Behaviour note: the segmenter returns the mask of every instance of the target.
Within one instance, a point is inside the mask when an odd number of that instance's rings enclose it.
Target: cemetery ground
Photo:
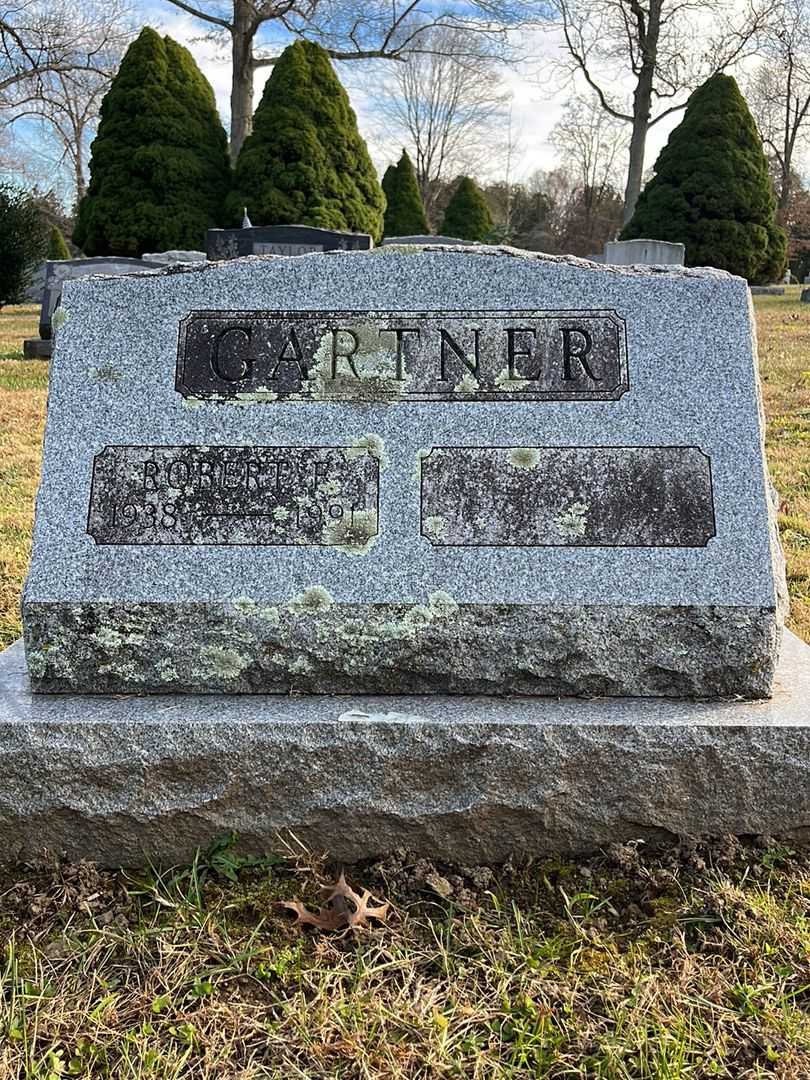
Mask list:
[[[225,838],[187,867],[105,872],[89,864],[10,868],[0,874],[0,1079],[78,1077],[405,1080],[568,1077],[633,1078],[810,1078],[810,850],[769,839],[624,845],[587,859],[548,858],[505,868],[441,866],[399,854],[348,870],[349,881],[391,905],[384,919],[353,931],[324,932],[300,925],[280,901],[302,901],[316,911],[337,870],[287,837],[289,857],[255,862]],[[810,641],[810,311],[792,287],[785,296],[756,298],[771,471],[783,502],[780,519],[793,605],[792,628]],[[0,644],[19,636],[18,598],[27,563],[47,387],[47,363],[21,361],[22,339],[36,333],[36,308],[0,312]]]

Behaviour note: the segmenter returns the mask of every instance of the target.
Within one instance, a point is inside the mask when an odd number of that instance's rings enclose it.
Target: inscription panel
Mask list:
[[[421,533],[435,546],[703,547],[716,534],[710,459],[698,448],[690,446],[648,447],[436,447],[421,462]]]
[[[378,533],[379,462],[363,447],[153,446],[108,446],[94,457],[87,531],[98,544],[127,545],[296,545],[367,549]]]
[[[292,256],[325,251],[323,245],[317,244],[271,242],[264,242],[256,241],[253,245],[253,253],[259,255],[270,254],[288,256]]]
[[[629,388],[624,320],[611,310],[580,311],[432,312],[334,311],[192,311],[180,322],[175,387],[183,397],[216,401],[347,401],[352,402],[616,400]]]

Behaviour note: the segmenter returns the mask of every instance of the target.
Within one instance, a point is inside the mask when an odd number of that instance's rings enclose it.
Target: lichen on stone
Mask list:
[[[258,607],[256,601],[251,598],[246,596],[242,596],[233,600],[233,607],[238,614],[242,616],[250,616],[256,614]]]
[[[107,362],[99,366],[88,369],[91,378],[100,383],[116,383],[122,380],[124,377],[123,373],[116,368],[111,363]]]
[[[529,470],[534,468],[540,463],[540,454],[537,449],[529,447],[515,447],[507,451],[507,459],[510,465],[518,469]]]
[[[250,658],[241,654],[235,650],[216,645],[204,645],[200,648],[199,659],[199,668],[205,677],[212,678],[225,681],[238,678],[250,663]]]
[[[557,517],[554,521],[557,530],[562,537],[574,539],[585,536],[587,531],[587,515],[589,507],[581,502],[575,502]]]
[[[387,404],[401,398],[411,380],[403,363],[403,378],[397,378],[396,361],[396,349],[381,336],[381,328],[373,322],[354,320],[339,329],[335,339],[331,330],[324,334],[315,352],[308,376],[309,386],[313,399],[326,401],[335,400],[363,404]],[[341,351],[334,357],[335,346]]]
[[[433,541],[441,541],[447,533],[448,523],[444,517],[439,515],[432,515],[425,519],[422,525],[422,534]]]
[[[503,368],[498,374],[495,379],[495,385],[497,389],[506,392],[520,392],[528,389],[532,386],[529,381],[520,377],[514,377],[510,372],[508,368]]]
[[[323,526],[322,537],[325,544],[348,555],[366,555],[378,538],[378,520],[376,510],[355,510],[338,521],[329,521]]]
[[[446,618],[458,613],[459,605],[452,595],[443,590],[437,590],[430,593],[428,597],[429,606],[435,617],[440,618]]]
[[[360,459],[366,454],[376,459],[379,464],[380,471],[384,470],[390,463],[385,447],[384,440],[378,434],[371,433],[358,437],[351,446],[343,449],[344,459],[348,462]]]
[[[325,587],[318,585],[307,589],[293,599],[287,606],[288,611],[296,615],[305,614],[313,614],[326,611],[334,604],[334,599]]]
[[[453,386],[453,393],[457,395],[465,395],[476,394],[480,389],[480,381],[469,371],[465,371],[464,376]]]

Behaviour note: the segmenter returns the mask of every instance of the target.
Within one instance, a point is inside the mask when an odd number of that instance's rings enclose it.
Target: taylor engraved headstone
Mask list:
[[[332,230],[302,225],[258,226],[247,225],[241,228],[208,230],[206,238],[207,257],[212,260],[230,259],[251,255],[273,255],[292,256],[334,250],[370,250],[373,246],[372,237],[367,234]]]
[[[24,596],[25,641],[33,684],[38,691],[143,692],[338,692],[759,697],[771,690],[781,626],[784,579],[764,458],[751,308],[745,282],[713,270],[644,273],[493,249],[312,255],[302,259],[234,261],[171,273],[67,283],[52,380],[31,570]]]

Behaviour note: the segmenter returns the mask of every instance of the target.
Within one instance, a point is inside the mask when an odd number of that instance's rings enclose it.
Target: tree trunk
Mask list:
[[[232,81],[231,100],[230,153],[231,163],[235,164],[243,143],[252,129],[254,76],[253,45],[256,29],[252,22],[245,0],[234,0],[234,22],[231,30],[232,40]]]
[[[81,147],[79,146],[79,152],[76,157],[75,162],[76,207],[80,203],[86,193],[86,181],[83,164],[81,157]]]
[[[649,122],[651,97],[648,92],[646,111],[639,101],[639,86],[634,96],[634,118],[632,136],[630,146],[628,171],[624,199],[623,224],[627,224],[633,216],[640,192],[643,174],[646,140]]]
[[[646,143],[652,105],[652,92],[657,60],[657,53],[660,30],[660,14],[663,0],[651,0],[647,25],[639,25],[639,45],[642,61],[634,93],[633,112],[633,128],[630,148],[628,172],[625,191],[623,223],[627,224],[633,216],[641,189]]]

